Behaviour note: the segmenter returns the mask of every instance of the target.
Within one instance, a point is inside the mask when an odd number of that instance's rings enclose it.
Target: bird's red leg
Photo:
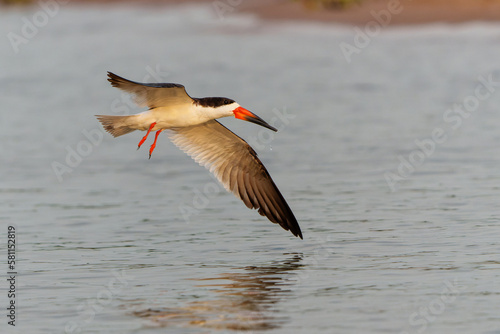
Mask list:
[[[156,122],[153,122],[150,126],[146,134],[141,140],[138,145],[138,148],[136,149],[139,149],[143,143],[144,143],[148,136],[151,131],[156,124]]]
[[[159,135],[163,130],[164,129],[161,129],[156,132],[154,141],[150,148],[149,153],[149,160],[151,157],[151,155],[154,150],[156,146],[156,142]]]

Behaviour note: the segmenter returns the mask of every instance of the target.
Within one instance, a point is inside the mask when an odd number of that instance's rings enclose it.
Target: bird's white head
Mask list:
[[[215,119],[234,115],[235,119],[236,118],[254,123],[275,131],[277,131],[277,129],[273,127],[266,122],[258,116],[246,109],[242,107],[236,102],[232,99],[220,97],[211,97],[209,98],[203,98],[197,100],[198,105],[202,107],[205,114],[211,119]]]

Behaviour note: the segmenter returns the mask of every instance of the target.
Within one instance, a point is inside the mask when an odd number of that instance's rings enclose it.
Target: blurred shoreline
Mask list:
[[[349,25],[363,25],[374,20],[383,25],[412,25],[434,23],[445,23],[452,24],[476,21],[487,22],[500,22],[500,0],[379,0],[364,0],[341,9],[326,9],[321,7],[316,0],[222,0],[218,1],[208,0],[132,0],[125,1],[117,0],[73,0],[72,3],[79,4],[87,3],[92,4],[116,4],[131,3],[143,6],[159,6],[182,5],[193,3],[203,3],[214,7],[214,11],[219,11],[223,14],[244,13],[250,13],[266,20],[312,21],[326,23]]]

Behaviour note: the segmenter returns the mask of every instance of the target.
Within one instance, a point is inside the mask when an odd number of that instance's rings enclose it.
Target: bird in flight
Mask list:
[[[225,189],[241,199],[248,208],[257,209],[260,215],[265,216],[272,222],[278,224],[285,230],[290,230],[293,235],[302,238],[301,230],[293,213],[268,172],[250,145],[215,119],[230,116],[257,124],[274,131],[278,131],[259,117],[241,106],[232,99],[221,97],[192,98],[187,93],[183,85],[171,83],[141,83],[128,80],[108,71],[108,80],[112,86],[120,89],[132,95],[136,103],[141,107],[148,107],[149,110],[133,115],[125,116],[95,115],[106,131],[115,137],[123,135],[135,130],[148,131],[138,144],[138,149],[144,143],[151,131],[156,131],[154,142],[149,149],[149,158],[154,151],[159,134],[164,130],[169,130],[169,137],[174,144],[215,175]]]

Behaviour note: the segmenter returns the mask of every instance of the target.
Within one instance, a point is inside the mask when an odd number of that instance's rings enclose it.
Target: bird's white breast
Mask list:
[[[152,123],[156,122],[155,126],[152,130],[154,131],[164,129],[176,128],[197,125],[207,122],[211,118],[207,118],[204,114],[199,112],[195,106],[186,106],[184,105],[176,107],[172,106],[166,107],[160,107],[149,110],[139,114],[137,119],[138,125],[141,130],[147,130]]]

